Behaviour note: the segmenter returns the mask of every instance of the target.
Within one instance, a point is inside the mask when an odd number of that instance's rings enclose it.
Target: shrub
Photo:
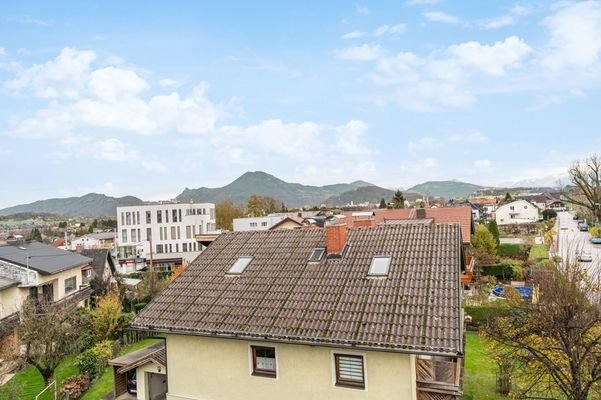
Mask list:
[[[504,243],[499,245],[499,255],[502,257],[519,257],[522,250],[521,245],[519,244]]]
[[[592,237],[601,237],[601,230],[600,228],[596,226],[593,226],[589,228],[589,233],[590,233]]]
[[[543,218],[544,220],[548,220],[552,218],[556,218],[557,217],[557,213],[555,210],[551,209],[545,209],[542,213]]]
[[[90,380],[93,380],[101,374],[108,364],[108,360],[113,356],[113,343],[108,340],[100,342],[90,349],[86,350],[77,357],[76,366],[82,374],[87,374]]]
[[[146,302],[140,302],[142,303],[138,303],[134,304],[134,309],[136,313],[137,313],[144,308],[147,304]]]
[[[80,374],[82,375],[74,376],[70,377],[65,380],[59,390],[61,398],[72,400],[75,400],[80,398],[90,386],[90,380],[87,374]]]
[[[498,301],[484,306],[467,306],[464,308],[465,314],[472,317],[471,325],[474,329],[486,324],[486,323],[493,318],[501,316],[507,313],[509,309],[509,307],[506,302],[502,301]]]
[[[482,276],[493,276],[499,279],[511,279],[513,276],[513,269],[510,263],[506,262],[482,267]]]

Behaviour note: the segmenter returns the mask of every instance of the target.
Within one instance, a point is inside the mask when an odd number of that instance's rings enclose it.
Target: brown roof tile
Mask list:
[[[461,353],[462,324],[460,302],[461,237],[459,225],[446,224],[383,225],[367,229],[349,229],[346,249],[341,259],[323,259],[317,263],[308,263],[312,249],[325,246],[324,230],[320,229],[306,229],[227,233],[220,236],[177,278],[154,299],[133,321],[132,328],[245,338],[261,338],[298,343],[315,343],[329,345],[346,345],[402,351],[453,354]],[[389,255],[393,258],[387,278],[367,278],[371,258],[376,255]],[[255,257],[240,276],[230,276],[225,273],[240,255]]]

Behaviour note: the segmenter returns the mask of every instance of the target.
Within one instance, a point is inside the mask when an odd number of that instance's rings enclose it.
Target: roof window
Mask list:
[[[325,252],[325,248],[314,248],[309,259],[310,262],[317,262],[321,260]]]
[[[388,274],[391,260],[391,256],[373,256],[368,273],[368,276],[387,276]]]
[[[251,256],[241,256],[243,257],[239,257],[236,261],[230,268],[227,272],[227,274],[239,275],[240,274],[245,270],[252,260],[254,258]]]

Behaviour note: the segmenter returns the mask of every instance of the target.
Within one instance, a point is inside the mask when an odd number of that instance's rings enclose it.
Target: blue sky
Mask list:
[[[428,180],[456,179],[486,185],[525,182],[552,183],[563,176],[569,164],[600,149],[601,1],[474,2],[445,0],[409,0],[391,2],[176,2],[37,2],[25,1],[5,3],[0,7],[0,157],[3,169],[1,207],[54,197],[78,196],[93,191],[115,196],[134,195],[148,200],[173,198],[186,187],[222,186],[248,170],[263,170],[289,181],[318,185],[362,179],[390,188],[404,188]]]

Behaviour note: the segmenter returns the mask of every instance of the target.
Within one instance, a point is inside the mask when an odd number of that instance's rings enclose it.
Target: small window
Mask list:
[[[253,370],[252,375],[258,376],[271,377],[275,378],[277,374],[276,369],[276,353],[275,348],[269,347],[251,346],[253,366]]]
[[[325,252],[325,248],[314,248],[309,259],[310,262],[317,262],[321,260]]]
[[[334,354],[335,359],[336,377],[336,386],[350,387],[353,388],[364,389],[365,387],[364,369],[363,356],[355,355]]]
[[[247,267],[250,263],[253,258],[254,257],[246,256],[242,256],[244,257],[239,257],[229,270],[226,272],[229,274],[241,274]]]
[[[375,256],[372,260],[368,273],[368,276],[386,276],[388,275],[391,259],[391,257],[387,256]]]
[[[65,279],[64,283],[65,287],[65,293],[68,293],[76,289],[76,277],[75,276]]]

